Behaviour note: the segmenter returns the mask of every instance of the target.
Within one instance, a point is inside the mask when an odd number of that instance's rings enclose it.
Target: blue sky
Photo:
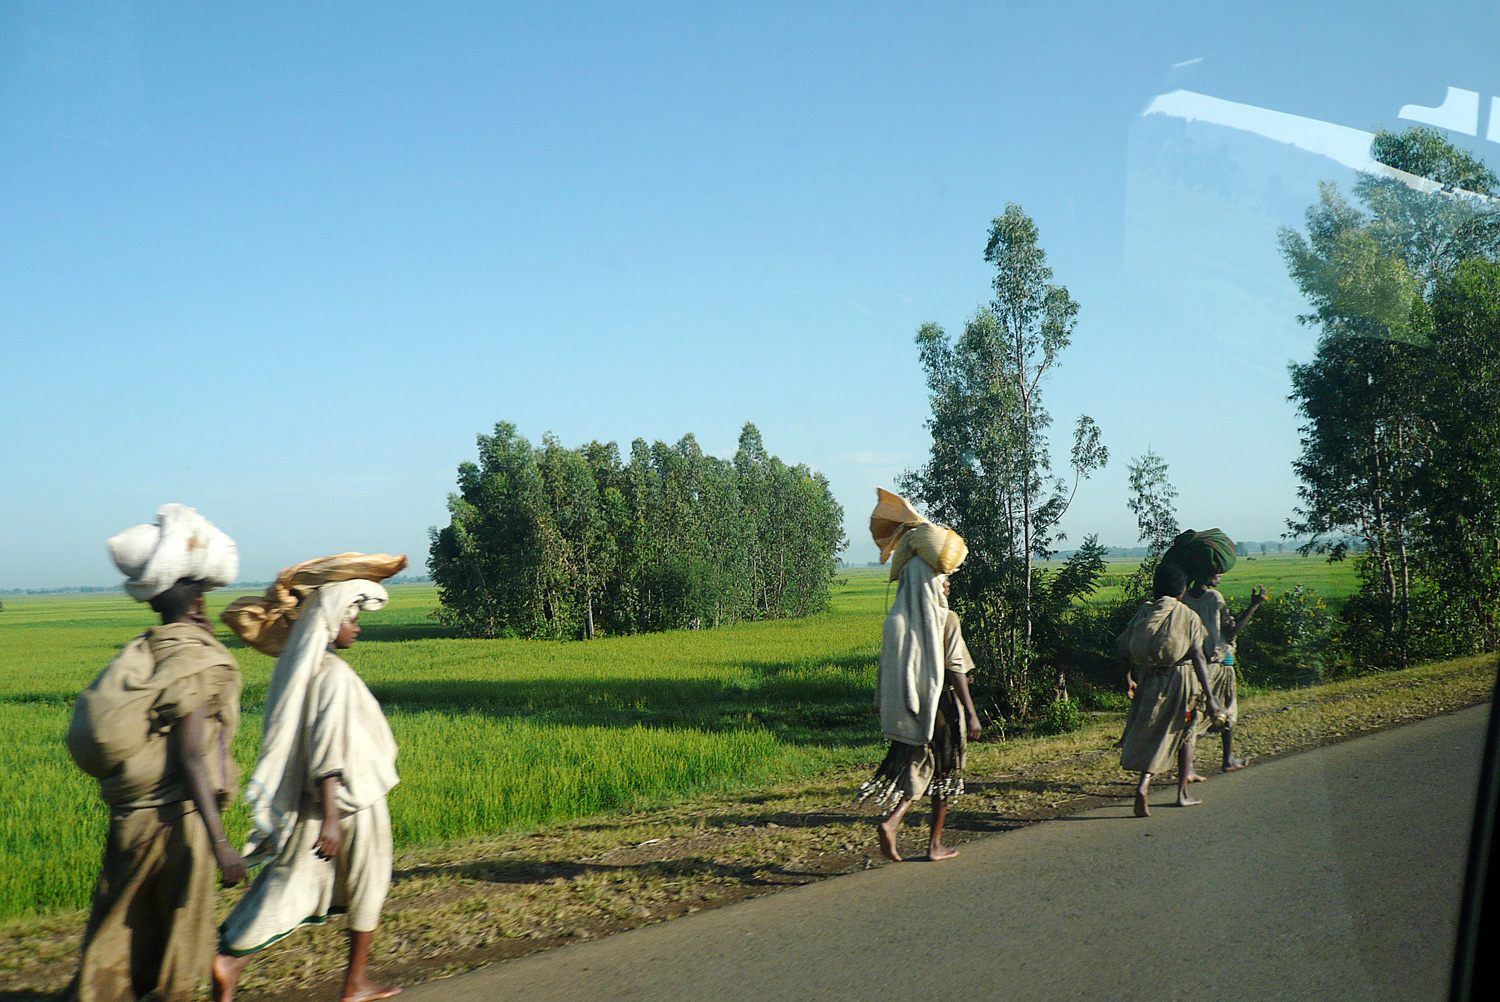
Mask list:
[[[1356,128],[1399,127],[1403,104],[1439,105],[1448,86],[1478,91],[1483,110],[1500,87],[1492,46],[1500,14],[1481,6],[1378,16],[1367,4],[1163,6],[1150,15],[1112,4],[550,4],[19,3],[0,9],[0,589],[116,581],[103,540],[172,500],[194,505],[239,540],[245,579],[265,579],[289,563],[344,549],[409,552],[418,568],[475,436],[508,419],[534,440],[698,439],[707,452],[729,453],[745,420],[757,423],[771,452],[825,472],[847,512],[851,561],[874,556],[863,526],[876,487],[924,459],[926,396],[912,338],[928,319],[956,331],[990,292],[982,249],[989,220],[1015,201],[1036,219],[1056,276],[1082,305],[1073,345],[1045,392],[1059,457],[1078,412],[1098,420],[1113,460],[1079,493],[1065,530],[1131,546],[1137,531],[1126,507],[1126,461],[1151,447],[1168,461],[1182,523],[1256,540],[1279,535],[1294,502],[1297,438],[1285,367],[1312,347],[1273,244],[1276,223],[1295,220],[1320,176],[1347,182],[1349,169],[1277,143],[1190,124],[1199,157],[1184,167],[1147,104],[1178,89]],[[1453,138],[1496,162],[1480,118],[1478,136]],[[1209,174],[1206,188],[1154,183]]]

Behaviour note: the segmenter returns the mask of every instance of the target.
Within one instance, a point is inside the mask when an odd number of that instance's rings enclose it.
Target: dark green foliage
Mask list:
[[[1335,644],[1334,619],[1325,602],[1314,590],[1297,584],[1287,591],[1269,596],[1240,635],[1235,646],[1238,676],[1248,686],[1283,687],[1311,685],[1323,680],[1329,667],[1330,646]]]
[[[443,603],[438,617],[468,636],[592,637],[598,632],[622,634],[812,614],[827,607],[838,553],[843,549],[842,512],[822,475],[767,455],[755,426],[746,424],[733,462],[704,455],[691,434],[672,446],[633,441],[629,463],[622,463],[616,445],[595,442],[570,450],[548,435],[536,449],[503,421],[492,436],[479,436],[480,462],[460,464],[458,493],[449,496],[450,525],[432,532],[429,567]]]
[[[1311,539],[1304,548],[1341,560],[1354,542],[1361,545],[1362,590],[1346,605],[1338,658],[1355,667],[1405,666],[1410,659],[1494,648],[1500,641],[1495,612],[1500,602],[1500,341],[1500,210],[1492,197],[1498,178],[1486,166],[1429,128],[1378,134],[1371,152],[1381,162],[1440,184],[1443,190],[1419,190],[1394,178],[1366,175],[1353,186],[1362,210],[1325,185],[1319,204],[1308,211],[1306,236],[1284,229],[1280,239],[1291,273],[1316,312],[1301,319],[1321,328],[1314,359],[1291,367],[1293,396],[1304,419],[1301,457],[1293,465],[1301,481],[1299,509],[1288,528]]]

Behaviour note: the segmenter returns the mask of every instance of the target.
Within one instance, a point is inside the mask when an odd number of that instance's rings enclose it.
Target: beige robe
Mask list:
[[[101,796],[112,811],[100,873],[85,934],[79,972],[64,997],[79,1002],[130,1002],[154,991],[165,1002],[198,999],[213,953],[212,914],[216,890],[215,861],[207,830],[192,801],[184,771],[169,749],[170,732],[181,718],[200,707],[208,716],[202,751],[222,806],[234,797],[239,773],[227,751],[239,724],[240,675],[232,655],[202,627],[181,623],[155,627],[132,643],[133,655],[155,660],[157,672],[171,681],[158,688],[150,707],[145,743],[112,774],[99,779]],[[151,685],[150,676],[136,675],[143,685]]]
[[[327,652],[308,687],[309,721],[289,766],[301,770],[301,802],[291,833],[229,916],[221,929],[221,949],[236,956],[254,953],[306,923],[324,921],[330,912],[348,911],[351,930],[374,931],[391,881],[394,846],[385,794],[399,781],[394,767],[398,749],[380,705],[353,669],[338,656]],[[338,802],[342,840],[336,860],[322,860],[312,851],[324,818],[319,790],[323,778],[339,775]]]
[[[1143,605],[1118,638],[1119,649],[1130,656],[1137,686],[1121,744],[1121,766],[1129,772],[1161,773],[1172,767],[1179,748],[1190,733],[1190,716],[1197,708],[1200,691],[1190,657],[1191,648],[1202,645],[1208,636],[1197,613],[1168,595]]]
[[[966,713],[953,688],[945,683],[937,701],[932,739],[920,746],[893,740],[887,755],[870,780],[861,785],[856,801],[874,798],[876,804],[894,804],[903,799],[919,799],[930,791],[937,797],[945,800],[963,794],[963,782],[958,774],[966,764],[967,736]],[[973,662],[963,638],[959,617],[949,609],[944,617],[942,647],[945,671],[967,675],[973,670]]]
[[[1237,673],[1233,662],[1234,644],[1226,640],[1223,633],[1224,622],[1229,619],[1227,602],[1218,590],[1208,587],[1200,596],[1194,596],[1190,591],[1181,601],[1200,616],[1207,634],[1203,649],[1208,663],[1209,690],[1224,709],[1228,726],[1233,727],[1237,721]],[[1199,734],[1206,733],[1213,723],[1203,715],[1199,715]]]

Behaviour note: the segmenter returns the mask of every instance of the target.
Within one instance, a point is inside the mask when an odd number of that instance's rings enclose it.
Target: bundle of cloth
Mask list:
[[[250,646],[271,657],[279,657],[288,641],[299,610],[305,601],[326,584],[354,580],[381,582],[400,572],[408,563],[407,556],[376,553],[345,552],[300,563],[284,569],[261,596],[249,596],[233,601],[221,615],[221,620]]]
[[[157,511],[157,522],[138,525],[110,537],[107,544],[113,562],[127,578],[123,589],[138,602],[149,602],[181,579],[202,581],[208,587],[221,587],[232,583],[238,574],[239,560],[235,542],[190,506],[170,502]]]
[[[1214,575],[1226,572],[1235,566],[1236,559],[1235,543],[1220,529],[1215,528],[1201,531],[1185,530],[1176,537],[1160,559],[1164,563],[1175,563],[1185,571],[1192,586],[1205,585]]]

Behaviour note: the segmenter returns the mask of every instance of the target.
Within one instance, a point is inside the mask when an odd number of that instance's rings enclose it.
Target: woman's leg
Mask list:
[[[1193,775],[1192,768],[1193,757],[1195,748],[1195,738],[1190,731],[1179,748],[1178,759],[1179,787],[1177,806],[1189,806],[1201,804],[1201,800],[1188,796],[1188,785],[1192,780]]]
[[[932,861],[937,861],[952,858],[959,854],[957,850],[945,846],[941,841],[942,830],[945,822],[948,805],[947,800],[934,795],[932,799],[933,810],[928,858]]]
[[[1149,789],[1151,773],[1142,771],[1135,795],[1134,814],[1138,817],[1149,817],[1149,809],[1147,803],[1147,796]]]
[[[886,820],[876,825],[881,852],[891,861],[898,862],[903,860],[896,848],[895,835],[900,826],[905,815],[914,802],[914,798],[908,797],[901,800]]]

